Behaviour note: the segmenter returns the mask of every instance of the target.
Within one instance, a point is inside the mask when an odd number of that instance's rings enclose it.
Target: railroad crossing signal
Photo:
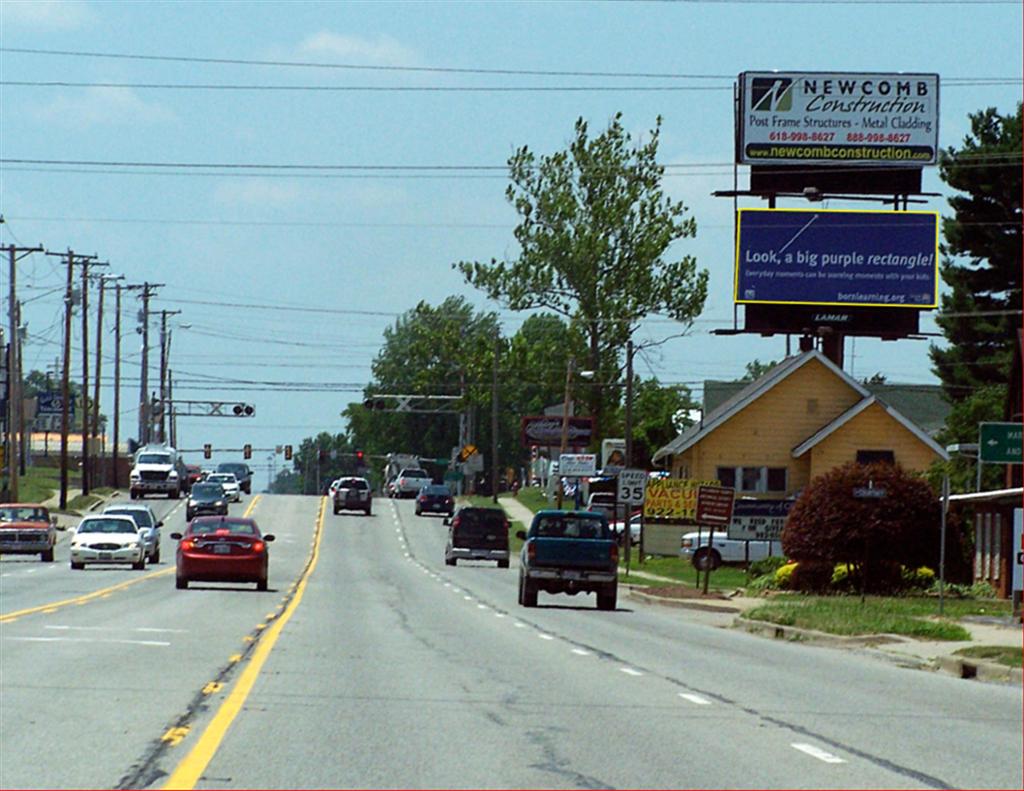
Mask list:
[[[204,458],[208,459],[212,458],[212,444],[206,443],[203,447]]]
[[[249,417],[254,415],[254,408],[252,404],[239,403],[232,406],[232,411],[235,416],[243,417]]]
[[[252,458],[252,448],[251,444],[247,443],[243,446],[243,457],[247,460]]]

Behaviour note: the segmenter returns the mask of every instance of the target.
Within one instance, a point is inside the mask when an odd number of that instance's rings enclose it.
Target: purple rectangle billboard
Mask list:
[[[937,306],[938,270],[938,216],[937,212],[853,211],[816,209],[742,209],[738,212],[734,301],[745,304],[787,304],[929,308]]]

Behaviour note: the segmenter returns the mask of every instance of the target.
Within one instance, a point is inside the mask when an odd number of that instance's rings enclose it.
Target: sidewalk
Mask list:
[[[923,641],[899,635],[869,635],[845,637],[744,619],[743,613],[764,603],[765,599],[740,595],[698,596],[691,598],[664,597],[630,586],[628,595],[638,600],[668,606],[720,613],[731,618],[732,626],[777,639],[806,642],[866,651],[887,660],[920,668],[937,669],[965,678],[1023,683],[1021,669],[954,655],[961,648],[984,646],[1011,647],[1024,650],[1024,635],[1021,624],[1003,619],[965,619],[957,622],[971,634],[971,641]],[[500,497],[499,502],[512,519],[529,525],[534,513],[513,497]],[[672,579],[631,568],[629,576],[658,581],[678,583]]]

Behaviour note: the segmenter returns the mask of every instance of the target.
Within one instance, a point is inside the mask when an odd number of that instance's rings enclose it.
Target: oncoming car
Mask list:
[[[107,505],[102,514],[113,515],[122,515],[131,517],[135,522],[140,534],[144,541],[147,559],[151,563],[159,563],[161,535],[160,529],[163,525],[163,521],[158,521],[150,507],[142,504]]]
[[[223,488],[225,495],[230,502],[240,502],[241,496],[241,488],[234,473],[224,472],[216,472],[207,477],[206,482],[220,484]]]
[[[171,537],[178,541],[177,555],[176,584],[177,589],[186,589],[190,582],[250,582],[256,584],[258,591],[268,590],[268,577],[269,557],[267,544],[275,539],[272,534],[262,534],[254,520],[249,518],[204,516],[193,519],[184,533],[172,533]]]
[[[102,514],[85,517],[74,530],[70,546],[70,569],[75,570],[83,570],[86,564],[109,564],[128,563],[137,571],[145,568],[145,541],[131,516]]]

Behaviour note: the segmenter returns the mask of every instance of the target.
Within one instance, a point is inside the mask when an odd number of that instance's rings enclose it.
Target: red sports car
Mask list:
[[[172,538],[178,540],[176,588],[185,589],[191,581],[216,582],[255,582],[259,591],[268,590],[268,543],[274,540],[273,534],[261,534],[255,520],[237,517],[208,516],[194,518],[184,533],[171,533]]]

